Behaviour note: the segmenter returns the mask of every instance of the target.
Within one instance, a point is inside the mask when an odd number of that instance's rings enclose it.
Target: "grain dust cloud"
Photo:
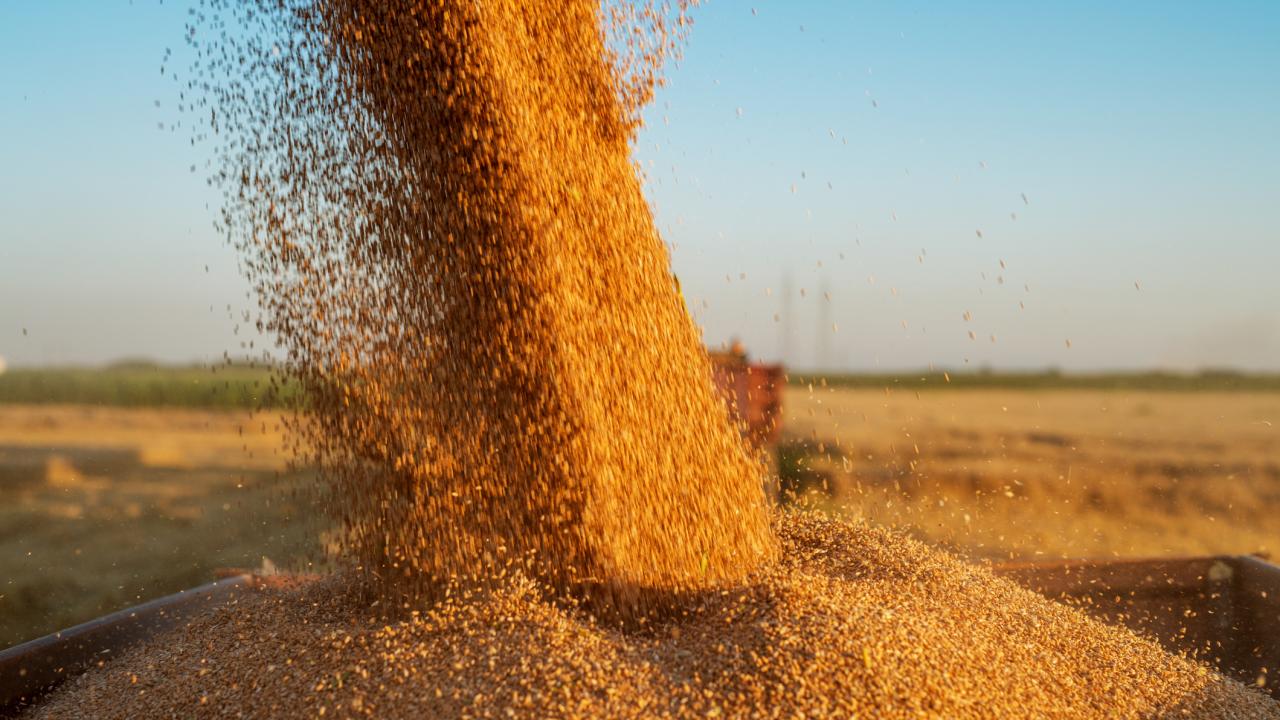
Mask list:
[[[39,717],[498,717],[1280,717],[1272,700],[1203,666],[891,531],[768,507],[761,463],[743,444],[711,382],[711,369],[653,220],[631,152],[640,114],[688,29],[687,8],[586,0],[280,0],[209,4],[192,20],[207,104],[199,106],[223,147],[224,229],[237,248],[263,307],[263,328],[280,339],[286,376],[304,386],[308,400],[294,426],[297,445],[320,470],[348,575],[265,587],[68,683],[35,713]]]

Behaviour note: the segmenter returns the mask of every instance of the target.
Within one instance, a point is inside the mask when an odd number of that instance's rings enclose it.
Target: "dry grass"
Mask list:
[[[0,648],[140,601],[210,581],[215,567],[260,565],[265,555],[280,564],[315,552],[320,530],[287,492],[299,477],[276,474],[284,469],[276,416],[238,412],[138,409],[110,409],[70,406],[0,406]]]
[[[905,527],[918,537],[976,558],[1100,557],[1272,552],[1280,546],[1280,394],[999,390],[892,392],[814,387],[812,393],[793,387],[787,398],[784,462],[806,490],[819,490],[816,501],[875,523]]]

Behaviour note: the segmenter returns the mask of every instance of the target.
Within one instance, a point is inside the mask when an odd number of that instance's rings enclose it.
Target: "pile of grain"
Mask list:
[[[552,603],[521,577],[475,595],[451,598],[402,620],[388,620],[330,585],[257,593],[72,682],[34,715],[39,718],[258,717],[366,716],[384,718],[479,717],[835,717],[1280,718],[1280,707],[1264,696],[1118,628],[1109,627],[914,541],[869,527],[795,516],[780,520],[784,560],[739,583],[692,597],[680,616],[642,631],[627,632],[594,621],[582,612]]]

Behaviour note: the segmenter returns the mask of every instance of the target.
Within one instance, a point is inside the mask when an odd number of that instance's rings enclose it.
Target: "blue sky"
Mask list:
[[[713,0],[699,9],[684,59],[649,112],[636,152],[687,298],[712,344],[739,335],[756,354],[802,367],[873,369],[982,366],[1084,369],[1223,366],[1280,369],[1280,102],[1280,3],[748,2]],[[204,186],[203,156],[179,121],[176,80],[159,72],[167,47],[175,52],[165,72],[187,68],[182,35],[186,2],[9,2],[0,7],[0,353],[12,363],[90,363],[139,354],[169,360],[212,359],[239,348],[232,315],[251,307],[231,253],[211,228],[216,199]]]

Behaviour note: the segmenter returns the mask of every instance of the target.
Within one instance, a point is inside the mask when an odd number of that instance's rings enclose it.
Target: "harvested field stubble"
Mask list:
[[[697,594],[673,619],[642,632],[626,632],[553,602],[522,577],[478,594],[451,597],[408,619],[390,622],[331,583],[290,591],[260,591],[71,683],[34,715],[41,718],[186,716],[198,712],[218,717],[365,716],[388,718],[451,717],[833,717],[1280,718],[1280,708],[1271,699],[1119,628],[1104,625],[896,533],[802,515],[780,517],[778,529],[785,559],[738,584]]]
[[[1102,558],[1264,553],[1273,557],[1280,542],[1280,435],[1267,419],[1280,417],[1280,395],[1273,393],[982,390],[911,392],[818,387],[811,393],[799,387],[787,395],[783,449],[792,483],[815,492],[807,500],[874,524],[908,529],[913,536],[972,559],[1035,561],[1058,558]]]

